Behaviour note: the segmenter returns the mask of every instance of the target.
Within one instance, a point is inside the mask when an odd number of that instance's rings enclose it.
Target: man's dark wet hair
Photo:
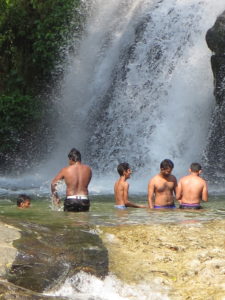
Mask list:
[[[174,163],[169,159],[164,159],[160,164],[160,169],[169,169],[167,168],[173,169],[174,167]]]
[[[130,169],[130,167],[128,163],[124,162],[125,163],[120,163],[117,168],[117,170],[120,176],[123,176],[124,171],[128,171],[126,170]]]
[[[202,168],[200,164],[198,163],[192,163],[190,166],[191,171],[194,172],[200,172],[198,171],[202,170]]]
[[[17,206],[19,207],[22,205],[20,204],[27,201],[31,202],[31,199],[28,195],[24,194],[20,194],[17,199]]]
[[[68,155],[69,160],[76,162],[81,162],[81,154],[76,148],[72,148]]]

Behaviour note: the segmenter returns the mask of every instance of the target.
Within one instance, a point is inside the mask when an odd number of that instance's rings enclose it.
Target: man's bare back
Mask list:
[[[148,197],[149,207],[152,208],[161,208],[166,207],[171,208],[175,207],[174,204],[174,194],[176,194],[177,182],[176,177],[172,175],[171,174],[173,167],[173,163],[169,160],[163,160],[165,161],[161,162],[160,173],[155,176],[149,181],[148,188]],[[167,165],[168,162],[168,167]]]
[[[92,176],[92,172],[90,167],[81,163],[81,154],[77,149],[73,148],[68,155],[69,159],[69,165],[60,170],[51,183],[51,189],[54,203],[58,205],[60,201],[57,191],[57,184],[60,180],[64,180],[66,185],[66,198],[64,202],[64,211],[85,211],[89,210],[90,203],[88,197],[88,186],[90,182]]]
[[[116,205],[121,205],[126,206],[127,201],[128,199],[128,195],[129,185],[124,178],[119,178],[121,179],[117,180],[114,186],[114,190],[115,202]]]
[[[53,185],[57,184],[57,182],[63,179],[64,179],[66,186],[66,196],[81,195],[88,195],[88,185],[91,179],[91,170],[89,166],[79,163],[81,162],[77,162],[75,163],[63,168],[56,176],[53,180],[52,183]]]
[[[197,170],[193,170],[189,169],[190,173],[190,175],[185,176],[180,179],[178,185],[177,194],[177,198],[181,205],[183,204],[187,204],[194,205],[194,204],[199,205],[201,201],[208,201],[208,190],[206,181],[200,177],[201,170],[201,166],[197,163],[191,164],[191,168],[193,164],[195,168],[199,167],[198,168]]]

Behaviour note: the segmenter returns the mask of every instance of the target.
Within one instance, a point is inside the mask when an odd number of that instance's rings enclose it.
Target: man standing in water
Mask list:
[[[177,184],[177,182],[176,177],[171,174],[173,169],[174,165],[172,161],[168,159],[164,159],[161,163],[160,166],[160,173],[155,176],[149,181],[148,188],[148,200],[149,206],[152,210],[154,208],[159,209],[176,208],[174,202],[174,194],[176,194]]]
[[[127,179],[129,179],[132,172],[128,163],[120,163],[117,168],[117,170],[120,176],[120,178],[115,182],[114,189],[115,205],[116,203],[115,208],[120,209],[125,209],[128,207],[141,208],[145,208],[146,206],[134,204],[128,200],[128,195],[129,185],[127,181]]]
[[[183,209],[187,208],[188,209],[201,209],[200,202],[201,200],[207,202],[208,200],[208,190],[206,181],[200,177],[200,175],[202,171],[201,165],[198,163],[192,163],[189,170],[190,174],[181,178],[179,181],[177,191],[176,197],[179,202],[180,202],[180,206],[179,208]]]
[[[75,212],[88,211],[90,206],[90,202],[88,196],[88,186],[90,182],[92,176],[92,172],[90,167],[81,163],[81,154],[77,149],[73,148],[68,155],[69,161],[69,165],[60,170],[56,177],[52,180],[51,185],[51,189],[54,202],[57,206],[61,203],[57,191],[57,184],[60,180],[64,180],[66,185],[66,198],[64,201],[64,211],[71,211]]]

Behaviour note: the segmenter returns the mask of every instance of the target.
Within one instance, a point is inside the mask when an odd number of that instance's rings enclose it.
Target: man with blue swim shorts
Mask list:
[[[128,195],[129,185],[127,181],[127,179],[129,179],[132,172],[128,163],[120,163],[117,168],[118,174],[119,172],[120,177],[116,182],[114,186],[115,208],[122,210],[127,208],[128,207],[141,208],[145,208],[146,206],[134,204],[128,200]]]
[[[174,196],[176,193],[177,185],[177,181],[175,176],[171,174],[173,169],[174,165],[172,161],[168,159],[165,159],[161,162],[160,167],[160,173],[155,176],[149,181],[148,188],[148,199],[149,207],[152,209],[172,209],[176,208],[175,204],[174,203]]]
[[[198,163],[192,163],[189,169],[190,174],[181,178],[178,183],[177,193],[176,195],[177,199],[180,203],[179,209],[201,209],[202,207],[200,204],[201,200],[207,202],[208,200],[208,190],[206,181],[199,176],[202,172],[202,168],[200,164]]]

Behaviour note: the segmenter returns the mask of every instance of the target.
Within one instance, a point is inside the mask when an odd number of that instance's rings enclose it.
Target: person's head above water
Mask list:
[[[169,159],[164,159],[160,164],[160,174],[164,177],[168,177],[171,173],[174,167],[174,166],[173,162]]]
[[[128,172],[126,171],[131,170],[129,164],[125,162],[124,163],[120,163],[117,168],[117,170],[120,176],[123,176],[125,172]]]
[[[76,162],[81,162],[81,154],[76,148],[72,148],[68,155],[69,160]]]
[[[195,162],[191,164],[190,167],[190,171],[194,173],[200,173],[202,169],[201,165],[198,163]]]
[[[24,194],[20,194],[17,199],[17,207],[22,208],[27,208],[29,207],[31,202],[31,198],[28,195]]]
[[[173,169],[174,167],[174,163],[169,159],[164,159],[160,164],[160,169]]]

